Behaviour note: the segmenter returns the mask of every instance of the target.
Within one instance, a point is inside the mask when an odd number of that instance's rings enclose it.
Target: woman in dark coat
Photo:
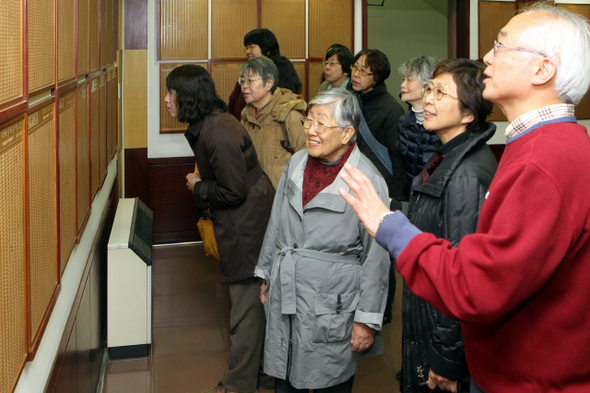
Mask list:
[[[435,146],[435,151],[420,174],[413,180],[410,196],[408,217],[420,230],[433,233],[437,237],[447,239],[456,247],[464,235],[476,232],[480,208],[497,167],[497,162],[493,153],[486,143],[494,134],[496,126],[485,121],[492,108],[492,104],[483,99],[483,67],[473,60],[447,60],[438,64],[434,72],[434,77],[424,91],[423,104],[425,118],[424,128],[435,132],[441,140]],[[402,306],[402,380],[404,393],[429,392],[428,386],[454,392],[469,392],[470,379],[464,353],[460,323],[446,316],[412,293],[404,283]]]
[[[401,156],[397,148],[398,138],[398,122],[400,117],[404,112],[401,106],[388,91],[384,82],[390,76],[390,64],[385,54],[378,50],[372,49],[366,49],[356,54],[354,64],[351,68],[351,82],[348,87],[357,94],[360,103],[363,117],[368,127],[366,132],[363,123],[359,126],[357,143],[359,148],[373,163],[383,176],[387,184],[389,192],[389,197],[398,200],[404,200],[404,182],[405,170]],[[367,137],[372,138],[376,143],[371,142]]]
[[[185,135],[194,153],[200,174],[190,173],[186,176],[187,186],[194,195],[196,204],[199,209],[211,208],[220,257],[220,281],[228,283],[231,303],[230,320],[231,345],[229,351],[229,367],[219,385],[206,392],[254,392],[256,387],[264,333],[265,317],[259,298],[260,279],[254,277],[254,271],[270,215],[274,194],[273,186],[258,164],[258,159],[250,137],[241,124],[227,112],[227,106],[217,95],[213,80],[203,67],[196,65],[184,65],[174,69],[166,79],[168,94],[165,100],[170,115],[190,124]]]

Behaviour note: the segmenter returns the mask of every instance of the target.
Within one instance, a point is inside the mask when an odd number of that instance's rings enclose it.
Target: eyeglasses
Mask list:
[[[435,87],[431,84],[425,88],[424,97],[425,99],[428,95],[433,94],[435,100],[438,101],[442,100],[444,96],[448,96],[455,99],[460,99],[457,97],[455,97],[450,94],[445,92],[439,87]]]
[[[245,84],[249,85],[256,80],[263,79],[262,77],[252,78],[239,77],[238,80],[239,85],[241,86]]]
[[[315,131],[319,134],[321,134],[327,130],[325,129],[335,128],[339,128],[339,126],[327,126],[322,123],[318,121],[313,121],[312,119],[306,118],[302,118],[301,121],[302,124],[304,129],[308,129],[313,125],[314,125]]]
[[[494,45],[493,52],[494,56],[499,48],[504,48],[506,49],[520,51],[534,54],[539,55],[543,57],[547,57],[546,55],[540,52],[521,48],[507,46],[502,44],[495,40],[494,41]]]
[[[332,67],[333,67],[340,64],[341,63],[335,62],[330,62],[326,60],[325,59],[322,63],[324,67],[328,66],[328,65]]]
[[[355,65],[353,65],[350,67],[353,73],[357,71],[358,71],[360,75],[364,77],[367,76],[373,75],[373,73],[368,72],[364,69],[360,68]]]

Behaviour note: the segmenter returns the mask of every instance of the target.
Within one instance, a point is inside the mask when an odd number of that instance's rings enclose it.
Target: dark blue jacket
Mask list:
[[[410,111],[401,116],[398,123],[398,132],[399,140],[397,146],[403,161],[405,168],[404,190],[405,196],[405,200],[408,200],[412,181],[422,170],[425,164],[434,152],[434,147],[439,138],[434,131],[429,131],[424,129],[423,125],[417,123],[414,111]]]

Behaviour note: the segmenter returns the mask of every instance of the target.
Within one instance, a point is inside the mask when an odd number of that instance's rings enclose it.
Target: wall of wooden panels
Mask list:
[[[334,43],[344,44],[353,50],[354,12],[354,0],[255,0],[159,0],[159,59],[164,62],[160,64],[160,133],[183,133],[186,126],[171,118],[165,109],[164,98],[166,93],[164,77],[181,62],[170,63],[166,60],[183,60],[182,64],[207,61],[206,67],[214,79],[219,96],[227,102],[239,75],[239,69],[246,60],[243,42],[244,35],[252,29],[263,27],[272,30],[279,42],[281,54],[291,59],[303,85],[302,95],[308,101],[319,89],[322,67],[319,78],[307,70],[318,71],[317,64],[322,60],[327,48]],[[208,3],[210,7],[211,34],[208,38]],[[306,14],[306,3],[310,6]],[[306,18],[310,22],[306,28]],[[325,21],[330,21],[328,29]]]
[[[118,69],[116,65],[118,42],[119,0],[2,0],[0,6],[0,197],[0,331],[2,355],[0,362],[0,392],[12,391],[26,361],[34,359],[59,294],[61,279],[88,219],[91,207],[91,187],[99,188],[109,162],[118,151]],[[88,344],[98,351],[99,339]]]

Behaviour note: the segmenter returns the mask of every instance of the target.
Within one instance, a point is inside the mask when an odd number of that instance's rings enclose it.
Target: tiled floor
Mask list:
[[[226,351],[229,344],[229,298],[227,286],[218,282],[218,260],[205,256],[200,245],[154,248],[152,270],[153,294],[152,349],[148,358],[113,361],[108,361],[104,393],[199,393],[216,385],[228,364]],[[400,313],[401,291],[401,281],[398,275],[398,288],[395,301],[393,323],[384,327],[385,351],[383,355],[366,359],[360,366],[355,377],[354,393],[383,392],[399,392],[399,384],[394,377],[401,364],[401,317]],[[259,389],[259,393],[271,393],[275,391]]]

